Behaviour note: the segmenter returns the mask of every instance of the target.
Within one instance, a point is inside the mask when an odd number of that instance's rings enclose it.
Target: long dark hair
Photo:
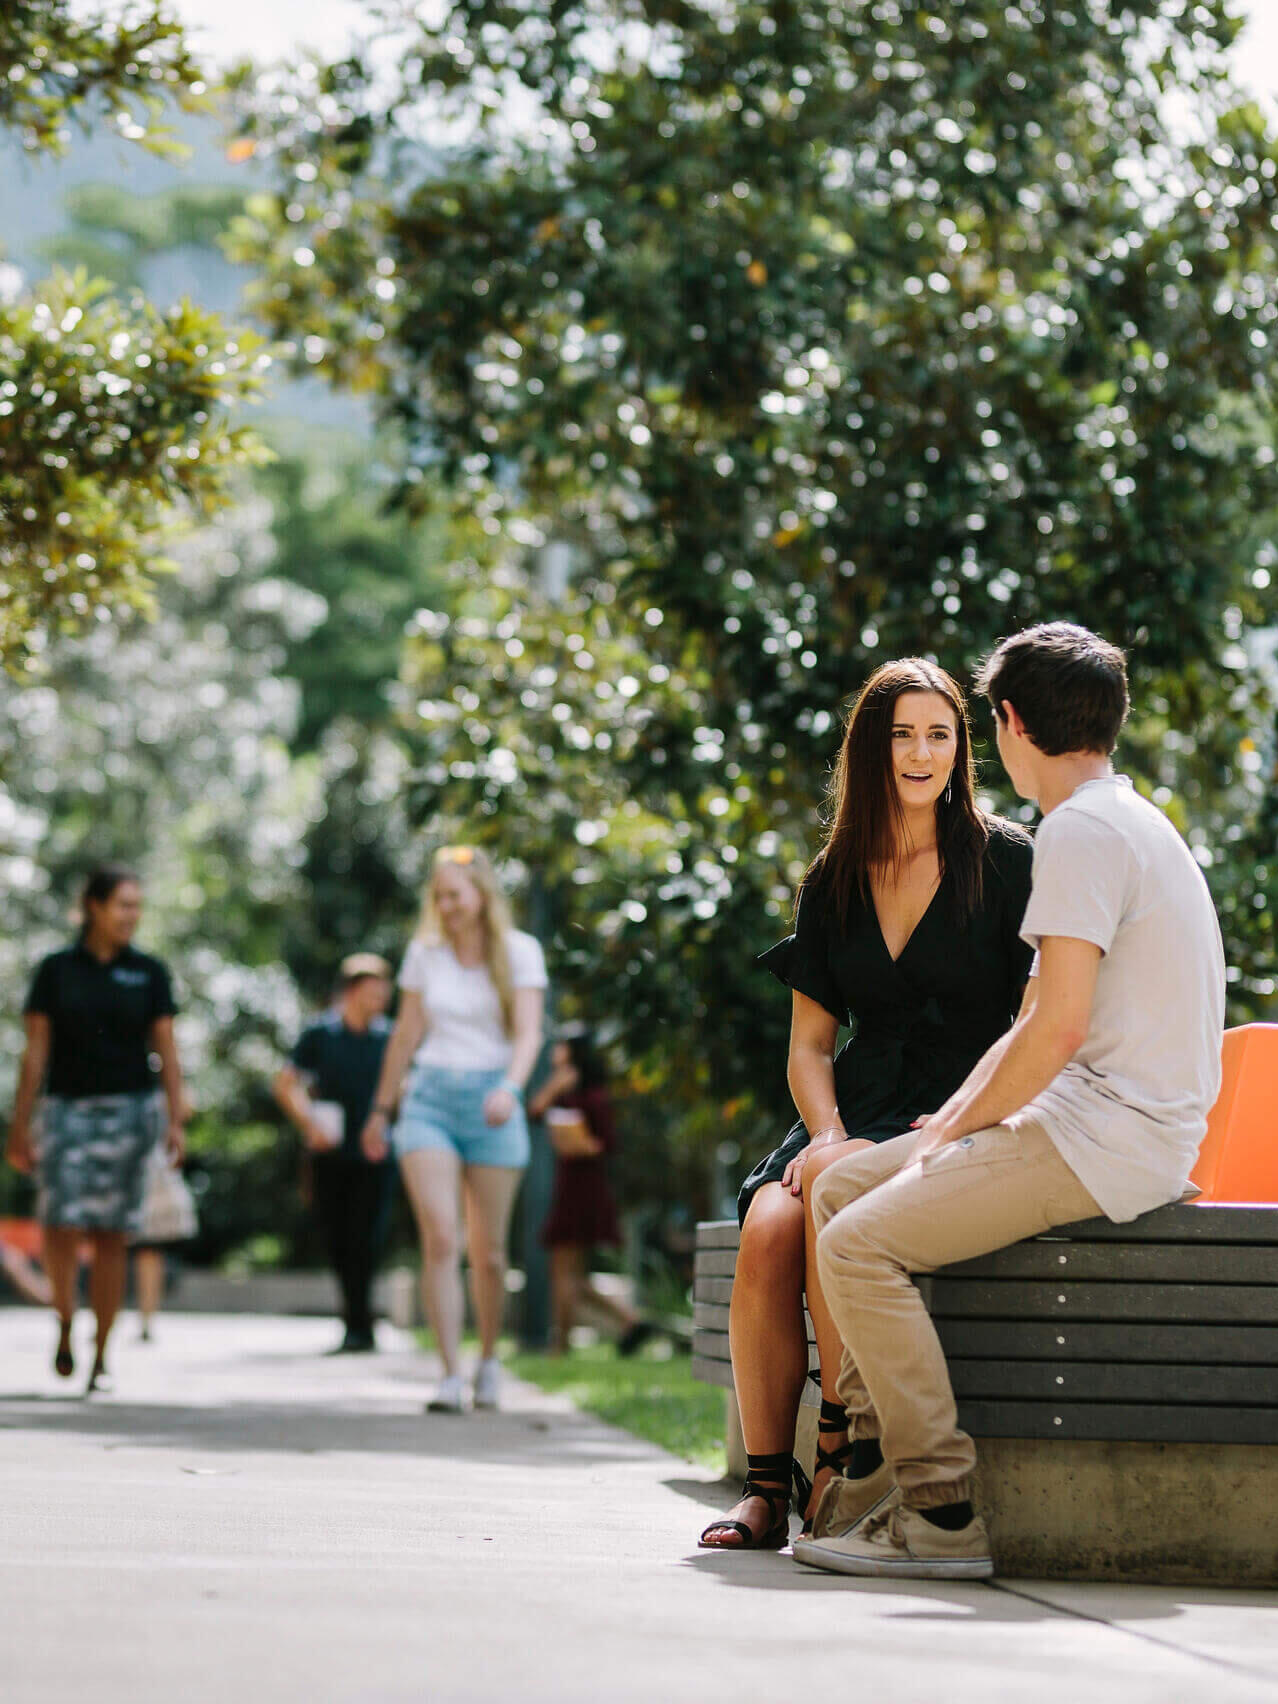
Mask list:
[[[983,856],[990,835],[987,819],[975,804],[975,773],[964,693],[947,671],[925,658],[907,658],[882,664],[867,681],[854,702],[829,785],[826,840],[806,872],[802,886],[819,883],[832,900],[842,923],[854,890],[868,901],[872,871],[888,870],[897,876],[902,866],[905,818],[893,768],[892,732],[896,702],[904,692],[926,692],[942,696],[955,715],[957,747],[948,799],[943,796],[935,804],[941,876],[951,875],[959,916],[968,918],[981,900]]]
[[[559,1031],[556,1039],[567,1046],[571,1061],[578,1074],[578,1086],[582,1089],[593,1089],[603,1087],[607,1079],[607,1071],[589,1028],[583,1024],[569,1024]]]
[[[94,867],[87,877],[81,890],[79,904],[81,937],[87,932],[91,922],[89,910],[90,903],[102,904],[108,901],[120,886],[129,883],[139,884],[140,879],[137,873],[130,867],[118,862],[107,862]]]

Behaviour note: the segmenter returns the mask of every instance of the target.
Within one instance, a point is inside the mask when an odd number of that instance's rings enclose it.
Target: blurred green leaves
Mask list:
[[[145,604],[150,577],[158,569],[157,534],[178,516],[207,513],[227,497],[226,472],[263,454],[253,437],[230,418],[257,388],[265,358],[260,336],[232,333],[215,317],[185,301],[163,311],[136,297],[116,301],[103,283],[80,270],[59,273],[34,290],[10,275],[0,299],[0,666],[26,667],[57,633],[78,630],[121,607]],[[63,0],[11,0],[0,17],[0,121],[32,152],[60,152],[72,125],[108,117],[119,137],[157,152],[172,151],[168,133],[158,124],[167,104],[201,105],[205,86],[176,23],[163,7],[146,4],[114,16],[76,12]]]
[[[1258,112],[1231,87],[1223,54],[1239,27],[1224,4],[966,5],[948,12],[899,0],[807,7],[750,0],[718,8],[597,0],[552,12],[464,0],[334,66],[240,80],[245,145],[278,163],[277,195],[256,197],[232,242],[258,269],[256,309],[304,367],[373,391],[410,447],[401,500],[417,513],[446,500],[482,532],[486,550],[455,564],[455,618],[423,616],[406,662],[406,727],[421,748],[413,810],[514,852],[547,880],[560,950],[583,1010],[617,1019],[638,1072],[689,1121],[705,1099],[779,1118],[785,1013],[751,968],[751,955],[782,929],[793,881],[817,838],[816,808],[845,697],[882,657],[923,651],[962,673],[1001,632],[1044,617],[1084,620],[1130,647],[1138,710],[1122,759],[1186,828],[1215,885],[1229,934],[1236,1016],[1262,1008],[1273,993],[1273,874],[1264,846],[1272,709],[1260,672],[1278,606],[1265,553],[1278,507],[1272,377],[1278,306],[1278,152]]]

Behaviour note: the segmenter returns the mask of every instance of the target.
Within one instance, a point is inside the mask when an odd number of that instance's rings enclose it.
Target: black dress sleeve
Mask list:
[[[51,1018],[55,1016],[57,971],[55,955],[50,955],[39,964],[34,975],[23,1005],[23,1014],[38,1014]]]
[[[815,1001],[842,1025],[849,1023],[848,1005],[831,970],[830,949],[834,939],[833,920],[819,892],[810,884],[801,890],[793,933],[759,956],[759,961],[786,986]]]
[[[999,908],[1000,938],[1009,968],[1009,982],[1019,999],[1026,983],[1033,958],[1032,949],[1021,939],[1020,930],[1028,905],[1032,886],[1033,842],[1028,834],[1010,824],[997,824],[991,833],[990,860],[997,887],[995,898]]]

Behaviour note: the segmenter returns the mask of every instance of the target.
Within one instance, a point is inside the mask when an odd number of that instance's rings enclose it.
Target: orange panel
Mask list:
[[[1203,1190],[1203,1202],[1243,1204],[1278,1204],[1278,1025],[1256,1023],[1225,1031],[1222,1044],[1222,1084],[1191,1179]]]
[[[0,1218],[0,1241],[33,1259],[39,1259],[42,1251],[42,1233],[40,1225],[34,1219]]]

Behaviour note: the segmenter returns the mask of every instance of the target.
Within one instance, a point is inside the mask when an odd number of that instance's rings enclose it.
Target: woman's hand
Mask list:
[[[165,1149],[171,1164],[175,1167],[182,1165],[186,1152],[186,1142],[184,1126],[180,1120],[171,1119],[167,1127],[164,1142]]]
[[[793,1196],[802,1195],[802,1177],[809,1157],[814,1150],[831,1146],[842,1146],[848,1139],[846,1134],[840,1130],[837,1134],[825,1135],[813,1140],[788,1163],[782,1176],[781,1182],[783,1189],[788,1188]]]
[[[6,1157],[9,1165],[18,1172],[26,1174],[33,1170],[35,1157],[29,1124],[15,1120],[11,1123],[8,1135]]]
[[[387,1136],[387,1118],[385,1113],[375,1109],[369,1115],[361,1133],[360,1146],[365,1158],[371,1162],[376,1163],[383,1161],[389,1153],[389,1144]]]
[[[516,1096],[507,1088],[499,1086],[487,1094],[483,1103],[483,1111],[486,1124],[492,1127],[504,1125],[513,1115],[517,1104]]]

